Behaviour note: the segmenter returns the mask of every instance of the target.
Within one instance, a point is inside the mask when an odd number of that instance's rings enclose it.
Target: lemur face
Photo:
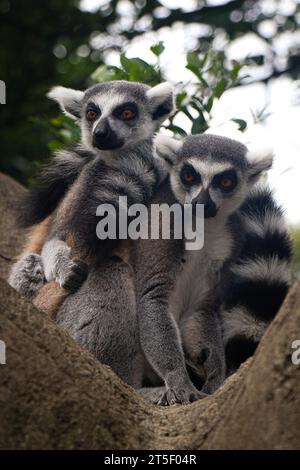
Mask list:
[[[174,194],[179,203],[204,204],[204,218],[213,218],[218,214],[227,217],[231,214],[243,203],[251,188],[255,183],[263,171],[269,169],[272,163],[272,155],[269,151],[265,153],[251,154],[244,145],[238,142],[224,137],[207,134],[187,137],[184,141],[176,141],[165,136],[157,136],[155,143],[156,154],[165,160],[169,167],[171,185]]]
[[[77,120],[81,128],[83,144],[92,150],[110,151],[133,146],[144,140],[150,139],[173,109],[174,102],[172,86],[166,82],[152,88],[140,83],[121,81],[113,81],[111,82],[103,82],[88,89],[84,92],[58,87],[53,88],[48,96],[58,102],[65,113]]]
[[[204,214],[205,218],[215,217],[220,209],[227,214],[232,212],[243,202],[245,191],[245,182],[241,170],[234,167],[229,163],[221,163],[213,162],[210,158],[198,156],[189,158],[180,163],[171,173],[171,182],[173,191],[178,200],[182,203],[200,204],[204,204]]]

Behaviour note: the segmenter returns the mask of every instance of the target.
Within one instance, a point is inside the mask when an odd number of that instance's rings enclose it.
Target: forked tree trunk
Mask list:
[[[291,342],[300,338],[300,281],[294,285],[280,312],[268,330],[254,357],[226,382],[216,394],[192,405],[162,408],[149,405],[132,389],[121,381],[109,368],[98,363],[88,352],[84,351],[49,319],[29,302],[19,296],[4,280],[0,280],[0,339],[6,343],[6,365],[0,365],[0,448],[13,449],[32,449],[36,448],[53,449],[164,449],[295,449],[300,447],[300,367],[291,363]],[[0,245],[0,254],[16,254],[20,237],[12,228],[10,218],[5,223],[0,219],[2,239]],[[12,195],[23,190],[9,179],[0,177],[0,185],[15,186]],[[7,273],[7,261],[1,260],[2,274]],[[9,237],[15,245],[10,246]],[[7,228],[4,234],[3,225]]]

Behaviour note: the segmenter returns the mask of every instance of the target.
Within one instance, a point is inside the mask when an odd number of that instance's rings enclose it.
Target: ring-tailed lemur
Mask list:
[[[45,306],[45,299],[49,301],[49,288],[51,288],[50,304],[55,297],[54,311],[70,290],[76,290],[86,277],[86,267],[81,261],[73,258],[87,258],[99,244],[95,232],[96,208],[101,203],[115,203],[119,195],[127,195],[130,202],[146,202],[160,177],[160,173],[154,162],[152,151],[152,140],[162,121],[169,115],[173,108],[173,91],[170,84],[164,83],[152,88],[139,83],[117,81],[100,84],[92,87],[83,92],[55,86],[48,96],[58,102],[65,113],[77,121],[81,129],[81,144],[71,150],[60,152],[48,165],[41,174],[37,185],[29,194],[23,208],[23,226],[40,223],[35,229],[18,263],[13,268],[8,282],[20,292],[32,299],[44,283],[44,272],[47,281],[57,280],[62,288],[51,286],[46,286],[35,300],[38,306]],[[108,247],[108,243],[103,243],[102,251],[106,253],[113,247]],[[70,260],[70,247],[73,252]]]
[[[129,204],[137,202],[146,203],[151,196],[153,188],[158,182],[158,170],[154,165],[152,149],[152,136],[162,118],[172,110],[173,96],[169,88],[164,85],[159,87],[159,91],[141,85],[132,87],[136,94],[128,92],[124,97],[122,93],[124,84],[113,83],[113,95],[107,96],[107,87],[100,85],[86,92],[78,104],[78,94],[66,93],[60,89],[53,92],[52,97],[63,101],[63,105],[68,113],[72,112],[78,117],[84,113],[82,124],[83,143],[88,147],[93,146],[110,152],[108,159],[109,163],[103,161],[102,156],[97,156],[86,164],[59,206],[51,221],[48,240],[42,248],[42,259],[47,281],[56,280],[62,286],[70,290],[77,289],[84,279],[85,274],[81,259],[87,260],[92,267],[114,252],[115,240],[99,241],[96,234],[98,204],[112,204],[118,210],[118,199],[120,195],[127,195]],[[174,375],[173,382],[175,390],[183,386],[190,399],[196,399],[201,395],[190,381],[186,370],[184,357],[180,348],[179,341],[170,324],[170,331],[166,332],[171,338],[173,344],[174,364],[170,363],[168,371]],[[121,363],[125,361],[123,344],[127,346],[129,333],[137,346],[137,327],[132,335],[131,324],[127,335],[123,329],[121,336],[114,328],[112,338],[117,339],[114,357],[110,355],[110,364],[114,364],[118,358],[117,370],[129,383],[133,383],[132,368],[128,367],[121,368]],[[111,345],[103,341],[96,345],[101,358],[107,358],[106,351],[111,349]],[[121,151],[126,141],[125,127],[127,132],[135,134],[136,140],[132,149],[133,139],[129,138],[125,149]],[[136,356],[130,347],[128,352]],[[106,331],[102,324],[102,335]],[[130,359],[127,354],[126,364]],[[112,151],[118,149],[117,155]],[[85,316],[84,321],[90,323]]]
[[[262,172],[269,169],[272,163],[272,155],[267,152],[249,152],[241,143],[222,137],[207,134],[198,136],[189,136],[182,143],[160,135],[156,140],[156,149],[159,156],[167,161],[170,166],[170,184],[176,199],[182,204],[189,201],[193,204],[203,203],[205,220],[204,229],[204,245],[203,250],[186,252],[185,263],[177,278],[174,292],[168,284],[169,306],[179,325],[188,365],[197,373],[204,354],[207,382],[202,391],[213,391],[224,376],[221,341],[221,324],[226,351],[227,373],[231,373],[255,348],[270,321],[274,318],[288,290],[291,279],[290,263],[292,254],[291,243],[281,210],[274,201],[269,189],[257,183]],[[162,299],[162,289],[156,285],[153,290],[155,304],[158,288]],[[179,265],[174,247],[174,266]],[[162,280],[167,268],[162,267]],[[158,273],[153,277],[158,285]],[[168,260],[167,269],[173,271]]]
[[[74,290],[80,287],[85,275],[81,259],[87,260],[92,267],[114,252],[115,240],[99,241],[96,234],[98,204],[112,204],[118,210],[118,199],[120,195],[126,195],[131,206],[134,202],[147,203],[152,194],[152,190],[159,180],[159,170],[154,164],[152,148],[152,137],[159,124],[171,110],[173,105],[173,96],[169,86],[163,85],[151,89],[142,85],[131,85],[131,90],[115,82],[110,88],[105,85],[99,85],[86,92],[83,96],[59,89],[52,92],[52,97],[63,102],[63,107],[68,113],[72,112],[77,117],[82,116],[82,139],[87,148],[94,146],[103,151],[110,151],[105,163],[99,155],[86,164],[59,206],[51,220],[48,240],[42,248],[42,259],[47,281],[56,280],[62,286]],[[163,371],[162,378],[171,374],[174,391],[182,392],[176,399],[180,402],[191,401],[202,396],[191,382],[187,373],[184,358],[175,326],[171,322],[166,331],[166,342],[172,345],[173,361],[168,364],[168,369]],[[128,335],[133,336],[137,345],[137,327],[132,334],[131,322],[126,334],[124,328],[119,336],[113,328],[111,338],[117,338],[115,357],[109,356],[112,364],[118,359],[118,373],[130,383],[133,383],[132,368],[120,367],[125,358],[120,353],[126,350],[120,346],[127,345]],[[101,358],[109,359],[105,353],[112,348],[105,340],[96,345]],[[85,315],[83,323],[90,322]],[[106,330],[102,327],[102,337]],[[118,148],[117,156],[113,151]],[[73,258],[80,258],[80,263]],[[130,359],[127,354],[126,363]],[[135,135],[135,142],[131,135]],[[128,352],[133,353],[130,347]]]

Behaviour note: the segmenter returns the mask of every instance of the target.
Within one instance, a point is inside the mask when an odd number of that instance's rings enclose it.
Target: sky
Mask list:
[[[239,140],[245,143],[257,147],[272,147],[275,156],[273,168],[269,173],[269,182],[275,193],[275,197],[284,208],[288,222],[294,225],[300,225],[300,116],[299,93],[300,83],[283,76],[272,81],[266,86],[260,83],[239,87],[225,92],[213,109],[213,117],[209,131]],[[201,25],[185,25],[177,24],[170,28],[164,28],[154,33],[147,33],[133,40],[126,49],[128,57],[139,57],[147,61],[153,61],[153,56],[149,49],[152,44],[162,40],[166,48],[161,60],[161,65],[168,79],[172,82],[192,79],[191,73],[185,69],[185,52],[193,48]],[[228,52],[230,58],[243,59],[249,54],[255,54],[263,51],[265,44],[253,35],[249,34],[237,40],[230,45]],[[106,0],[82,0],[82,9],[93,10],[106,3]],[[234,123],[229,123],[231,118],[239,118],[244,119],[250,124],[246,133],[240,133]],[[254,124],[251,112],[257,113],[266,107],[268,116],[264,123]],[[277,50],[284,52],[291,39],[288,34],[280,38],[276,44]],[[109,52],[106,58],[106,62],[113,65],[119,65],[119,54],[115,52]],[[166,7],[182,7],[182,0],[161,0]],[[286,14],[290,12],[294,1],[286,0],[282,4],[282,13]],[[195,6],[195,0],[185,0],[184,5],[185,10],[192,10]],[[131,13],[125,0],[123,6],[124,22]],[[267,22],[262,27],[267,35],[272,25]],[[263,0],[267,8],[271,8],[273,0]],[[224,3],[224,0],[209,0],[210,4]],[[182,122],[178,123],[185,127],[184,118]]]

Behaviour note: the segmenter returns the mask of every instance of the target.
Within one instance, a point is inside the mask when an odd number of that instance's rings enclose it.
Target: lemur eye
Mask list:
[[[129,120],[133,119],[136,115],[136,113],[131,109],[124,109],[120,115],[121,119],[125,120]]]
[[[93,110],[87,110],[86,115],[87,120],[92,121],[96,119],[98,115],[97,111]]]
[[[188,166],[184,167],[183,168],[180,175],[181,179],[184,184],[191,185],[198,181],[200,179],[200,175],[196,173],[194,169],[192,167]]]
[[[225,192],[228,192],[232,190],[237,186],[238,182],[238,178],[236,172],[233,170],[228,170],[223,173],[216,175],[213,180],[213,186],[220,189]]]
[[[220,182],[223,187],[227,189],[231,188],[233,185],[233,181],[232,179],[228,177],[225,177],[221,179],[221,182]]]
[[[188,183],[192,183],[194,181],[195,177],[195,175],[191,172],[187,172],[189,171],[182,173],[182,180]]]

